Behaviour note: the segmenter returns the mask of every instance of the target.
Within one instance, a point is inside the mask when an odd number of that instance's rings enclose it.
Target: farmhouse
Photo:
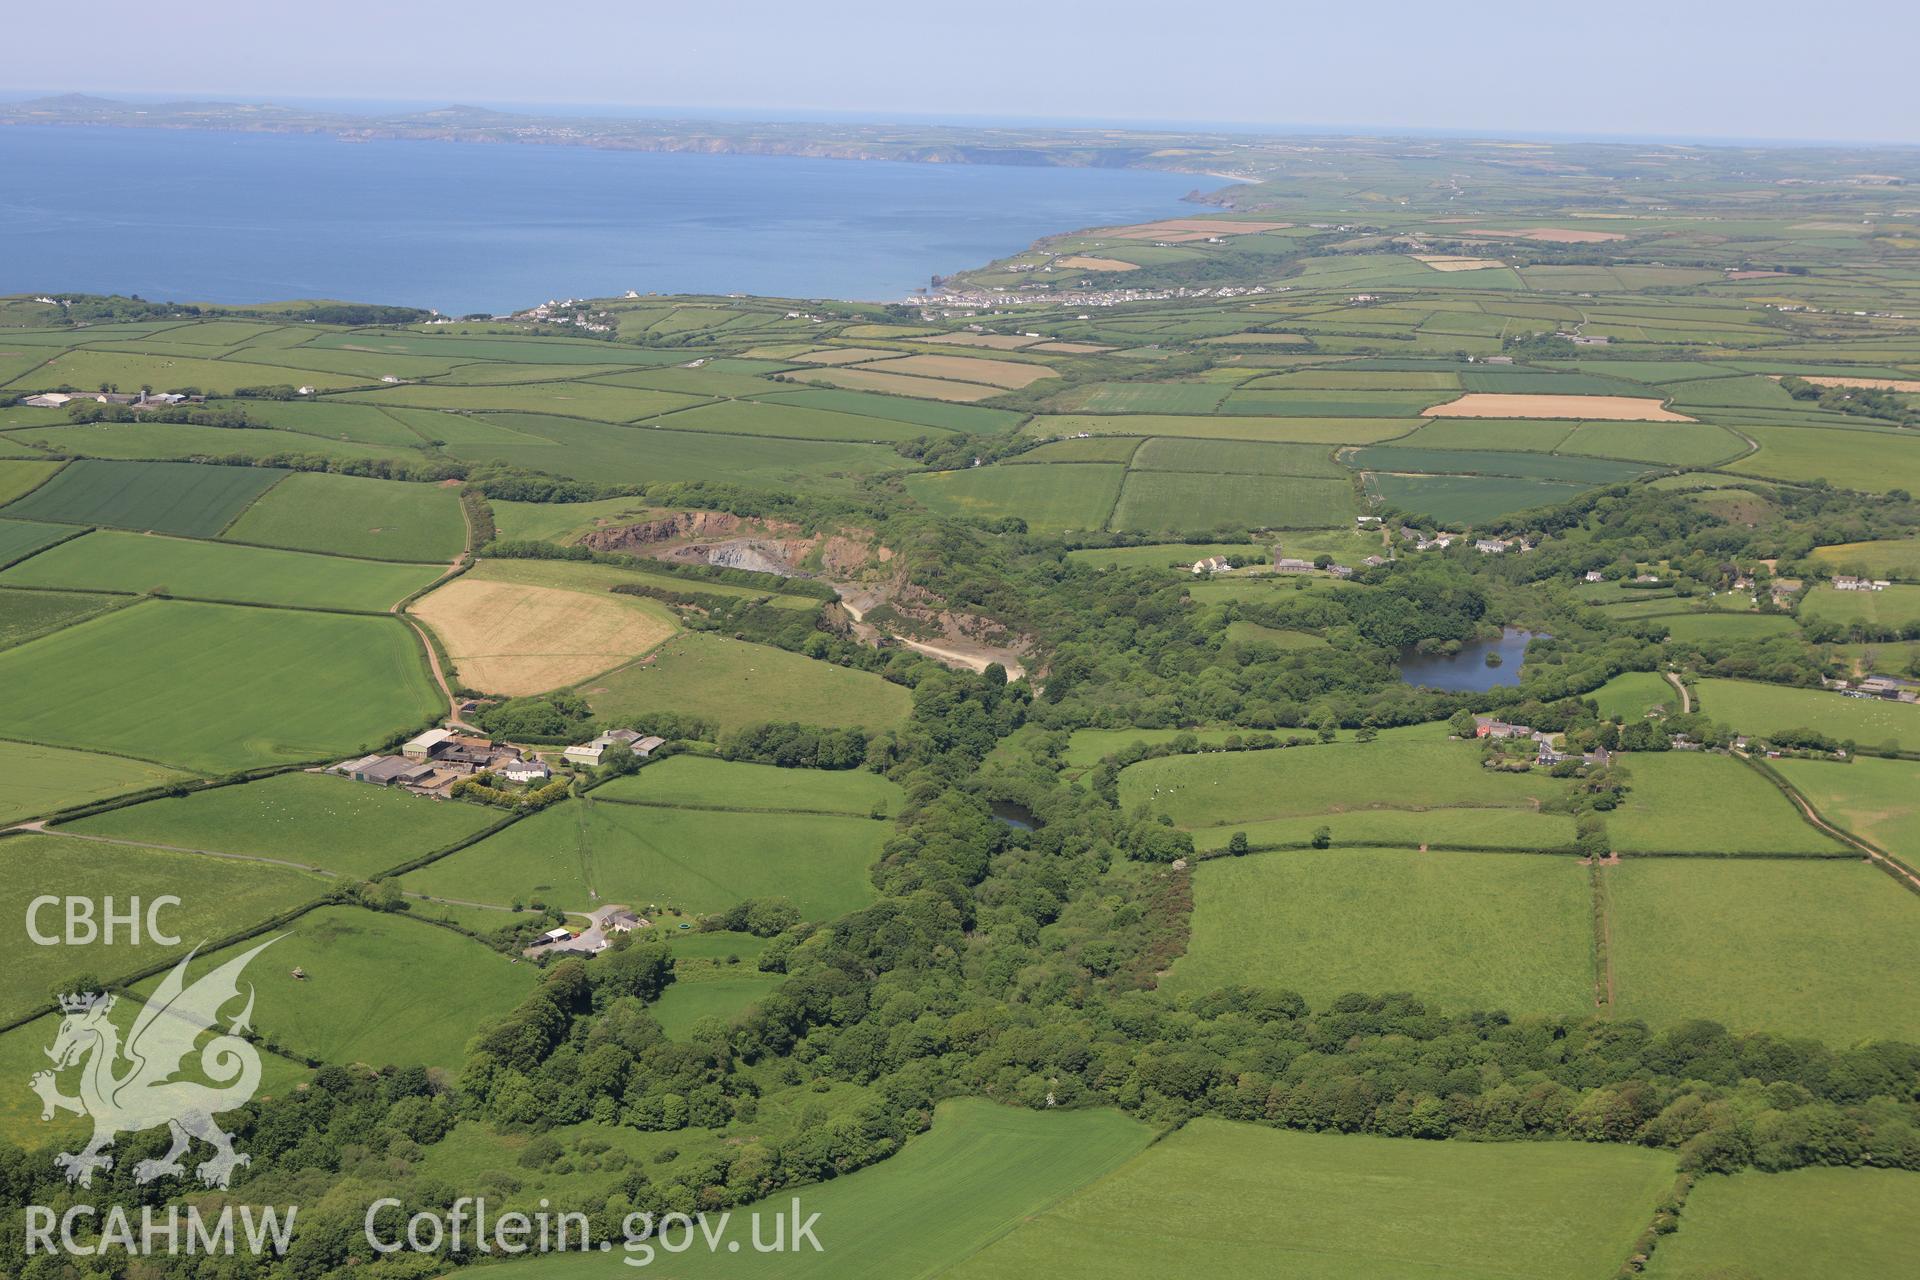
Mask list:
[[[1506,552],[1512,544],[1508,540],[1498,539],[1480,539],[1475,542],[1475,550],[1482,554],[1497,554]]]
[[[517,783],[534,783],[543,782],[551,777],[551,770],[541,759],[516,759],[500,770],[502,776],[509,781]]]
[[[1475,738],[1534,738],[1535,730],[1528,726],[1513,724],[1499,720],[1489,715],[1475,715]]]
[[[1195,561],[1192,567],[1192,572],[1196,575],[1207,574],[1225,571],[1231,567],[1229,561],[1223,556],[1212,556]]]
[[[1835,590],[1848,591],[1869,591],[1876,592],[1884,590],[1892,584],[1889,580],[1877,580],[1848,575],[1836,575],[1831,582]]]
[[[1279,557],[1273,561],[1273,572],[1277,574],[1294,574],[1313,572],[1314,566],[1310,561],[1288,557]]]
[[[1597,570],[1588,570],[1583,577],[1583,581],[1590,583],[1598,583],[1603,581],[1603,574]]]

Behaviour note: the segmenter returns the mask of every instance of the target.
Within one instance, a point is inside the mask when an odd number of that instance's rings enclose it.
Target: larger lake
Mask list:
[[[1150,171],[966,166],[594,150],[580,147],[387,141],[352,143],[321,136],[72,127],[12,127],[0,135],[0,293],[71,291],[135,293],[149,299],[241,303],[315,297],[436,307],[451,314],[511,309],[556,297],[646,292],[745,292],[802,298],[899,299],[937,273],[948,274],[1019,250],[1042,235],[1081,227],[1189,214],[1180,197],[1211,179]]]

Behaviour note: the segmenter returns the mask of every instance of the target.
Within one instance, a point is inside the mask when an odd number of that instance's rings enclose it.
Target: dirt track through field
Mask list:
[[[271,865],[333,877],[339,874],[321,866],[273,857],[232,853],[216,850],[79,833],[63,830],[47,831],[44,822],[20,825],[16,830],[25,830],[72,839],[89,841],[119,846],[154,849]]]
[[[1852,833],[1826,820],[1796,788],[1789,785],[1778,788],[1792,800],[1806,821],[1817,829],[1858,851],[1868,860],[1892,876],[1908,889],[1920,892],[1920,876],[1863,841]],[[1751,766],[1758,766],[1748,755],[1736,753]],[[1764,772],[1771,783],[1773,776]]]

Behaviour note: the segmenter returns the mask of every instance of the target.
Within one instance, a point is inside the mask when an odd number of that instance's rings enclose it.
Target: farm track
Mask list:
[[[1664,680],[1679,694],[1682,715],[1690,715],[1693,710],[1691,695],[1684,683],[1677,675],[1671,672],[1663,673]]]
[[[459,701],[454,695],[443,671],[434,645],[421,623],[404,611],[405,600],[392,605],[388,612],[399,617],[412,628],[425,651],[430,671],[436,684],[447,701],[449,727],[471,731],[472,727],[460,719]],[[423,597],[458,575],[463,561],[472,549],[472,526],[463,503],[461,509],[463,520],[466,524],[468,549],[453,560],[439,578],[408,599]]]
[[[79,833],[62,830],[48,831],[45,819],[23,824],[8,829],[127,847],[146,848],[202,855],[211,857],[269,865],[322,875],[331,878],[339,878],[339,874],[320,866],[291,860],[260,855],[240,854],[217,850]]]

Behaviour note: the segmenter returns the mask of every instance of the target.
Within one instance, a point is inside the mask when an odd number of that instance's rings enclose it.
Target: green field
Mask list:
[[[837,666],[778,649],[703,633],[682,633],[664,643],[647,662],[631,665],[581,686],[597,716],[611,720],[637,720],[656,712],[671,711],[711,718],[724,730],[748,724],[791,721],[833,727],[857,727],[875,731],[903,722],[911,705],[908,690],[871,674]]]
[[[1254,752],[1176,756],[1144,761],[1121,772],[1120,807],[1128,813],[1143,803],[1182,826],[1217,826],[1230,822],[1374,808],[1398,809],[1534,807],[1539,799],[1559,793],[1564,784],[1539,773],[1515,774],[1484,770],[1477,745],[1447,739],[1444,728],[1428,725],[1384,734],[1373,743],[1340,743]]]
[[[1117,499],[1125,468],[1118,464],[1085,463],[983,467],[907,477],[905,483],[910,494],[936,514],[990,520],[1017,516],[1034,532],[1103,529]]]
[[[87,1117],[58,1112],[52,1121],[41,1121],[42,1104],[36,1093],[24,1087],[0,1091],[0,1141],[9,1141],[26,1151],[39,1151],[48,1156],[55,1150],[74,1150],[92,1128]],[[0,1075],[23,1082],[49,1065],[45,1051],[55,1043],[60,1020],[49,1015],[0,1034]],[[274,1053],[261,1054],[262,1079],[256,1099],[284,1097],[311,1075],[305,1065]],[[112,1015],[112,1021],[124,1034],[130,1029],[142,1006],[131,997],[122,996]]]
[[[818,610],[823,602],[814,596],[773,594],[767,590],[673,574],[663,565],[658,571],[581,561],[498,559],[481,559],[468,576],[477,580],[513,582],[597,594],[624,585],[642,585],[670,592],[763,601],[774,607],[801,611]]]
[[[1070,561],[1100,568],[1159,569],[1190,573],[1193,562],[1215,555],[1266,555],[1265,545],[1256,543],[1188,543],[1180,542],[1109,548],[1093,548],[1070,551],[1067,555]]]
[[[1742,733],[1758,735],[1795,728],[1811,729],[1839,740],[1852,740],[1864,746],[1912,750],[1920,749],[1920,706],[1877,699],[1851,698],[1823,690],[1722,679],[1702,679],[1696,686],[1698,709]]]
[[[1790,782],[1830,822],[1913,864],[1920,863],[1920,762],[1859,757],[1847,763],[1818,760],[1783,758],[1767,763]]]
[[[471,835],[504,817],[498,811],[472,804],[444,803],[335,776],[291,772],[240,785],[226,786],[109,811],[60,827],[63,832],[286,860],[366,879]]]
[[[1098,764],[1101,759],[1136,742],[1151,745],[1168,742],[1184,734],[1191,734],[1199,743],[1221,744],[1230,736],[1245,736],[1258,731],[1227,727],[1190,729],[1135,728],[1115,729],[1076,729],[1069,735],[1068,746],[1062,757],[1063,763],[1071,767],[1088,768]]]
[[[506,1014],[532,990],[537,972],[452,930],[355,907],[322,907],[276,932],[278,938],[248,966],[247,977],[256,997],[254,1026],[273,1044],[303,1057],[341,1065],[458,1067],[466,1044],[481,1026]],[[231,950],[199,957],[190,971],[194,976],[263,941],[255,938]],[[159,983],[157,976],[137,986],[136,993],[147,996]]]
[[[405,888],[432,896],[502,905],[540,901],[580,912],[611,901],[644,909],[656,905],[697,913],[717,911],[746,898],[785,897],[811,919],[826,920],[868,903],[874,895],[867,874],[892,830],[889,825],[857,817],[660,808],[587,799],[557,805],[402,878]]]
[[[1560,452],[1649,463],[1668,467],[1713,465],[1737,457],[1748,450],[1744,441],[1726,428],[1705,423],[1588,422],[1578,427],[1560,447]]]
[[[1831,622],[1842,627],[1862,627],[1867,629],[1854,634],[1885,635],[1890,633],[1913,634],[1908,628],[1920,628],[1920,585],[1897,584],[1875,591],[1841,591],[1829,584],[1822,584],[1807,592],[1800,602],[1799,615],[1802,619]]]
[[[50,390],[64,385],[93,389],[107,383],[130,393],[147,384],[160,392],[196,389],[210,395],[232,393],[236,388],[275,385],[311,385],[324,389],[349,387],[371,379],[290,368],[199,358],[183,355],[75,350],[19,377],[7,387],[11,391]]]
[[[1323,827],[1328,830],[1334,848],[1359,844],[1414,848],[1426,843],[1435,848],[1495,849],[1536,852],[1571,847],[1576,833],[1572,817],[1562,814],[1548,814],[1521,808],[1437,808],[1422,810],[1374,809],[1369,808],[1195,828],[1192,833],[1198,850],[1224,849],[1235,832],[1245,832],[1253,847],[1306,844]]]
[[[704,971],[694,974],[676,971],[676,980],[648,1010],[670,1038],[683,1039],[704,1019],[715,1018],[728,1023],[777,989],[785,979],[784,975],[759,973],[749,965],[743,964],[726,971]]]
[[[1614,764],[1630,773],[1632,787],[1621,806],[1607,815],[1607,827],[1614,849],[1624,853],[1659,852],[1707,853],[1836,854],[1846,851],[1842,845],[1802,820],[1795,806],[1756,770],[1731,756],[1689,751],[1616,754]]]
[[[1139,1280],[1202,1275],[1270,1280],[1377,1280],[1406,1277],[1486,1280],[1610,1275],[1624,1258],[1673,1180],[1671,1156],[1633,1147],[1564,1143],[1463,1143],[1291,1132],[1203,1117],[1195,1120],[1106,1177],[1036,1216],[952,1271],[953,1280]]]
[[[0,459],[0,503],[9,503],[43,483],[63,465],[57,461],[46,461],[27,459]]]
[[[990,433],[1005,431],[1019,424],[1026,415],[1008,410],[907,399],[901,397],[835,389],[816,388],[803,390],[787,390],[757,397],[766,403],[794,405],[887,419],[945,430]]]
[[[1671,639],[1683,643],[1699,644],[1762,638],[1766,636],[1790,634],[1797,629],[1793,617],[1781,614],[1737,613],[1710,610],[1702,612],[1653,615],[1653,619],[1667,628]]]
[[[1611,901],[1611,951],[1616,1013],[1658,1025],[1704,1016],[1733,1029],[1817,1037],[1842,1046],[1873,1038],[1912,1041],[1920,1032],[1920,988],[1911,980],[1920,956],[1920,901],[1882,872],[1857,861],[1634,859],[1604,872]]]
[[[381,612],[434,580],[439,571],[433,567],[403,565],[151,535],[99,530],[56,546],[0,574],[0,585],[146,594],[323,609]]]
[[[1350,522],[1355,503],[1350,481],[1284,475],[1233,475],[1129,469],[1111,520],[1113,528],[1144,532],[1174,532],[1230,526],[1315,529]]]
[[[1906,1272],[1920,1252],[1920,1221],[1911,1210],[1920,1196],[1920,1174],[1901,1170],[1810,1168],[1780,1173],[1751,1172],[1703,1178],[1689,1194],[1681,1229],[1662,1240],[1646,1273],[1653,1280],[1742,1280],[1746,1277],[1819,1277],[1823,1280],[1879,1280]]]
[[[1077,388],[1065,398],[1074,411],[1104,414],[1145,413],[1158,414],[1205,414],[1214,412],[1227,392],[1227,387],[1205,382],[1170,382],[1166,383],[1097,383]]]
[[[70,464],[43,485],[1,510],[10,518],[82,524],[99,524],[194,537],[214,537],[288,473],[268,468],[198,466],[190,463],[81,460]]]
[[[652,424],[666,429],[803,440],[885,442],[911,440],[930,433],[927,427],[875,417],[836,412],[831,410],[745,400],[725,400],[685,409],[656,418]]]
[[[1800,482],[1821,478],[1836,486],[1881,494],[1897,488],[1912,492],[1920,490],[1920,442],[1905,434],[1859,429],[1832,429],[1816,427],[1743,426],[1741,430],[1760,444],[1760,451],[1722,468],[1740,474]]]
[[[1195,869],[1192,935],[1187,951],[1161,985],[1175,993],[1195,993],[1240,983],[1299,992],[1318,1007],[1349,991],[1409,991],[1449,1009],[1573,1015],[1593,1006],[1591,905],[1586,873],[1570,859],[1506,854],[1362,849],[1253,854],[1209,860]]]
[[[1246,621],[1234,621],[1227,626],[1227,637],[1230,642],[1243,645],[1264,644],[1284,650],[1318,649],[1327,647],[1328,642],[1322,637],[1309,632],[1273,628]]]
[[[1852,573],[1858,576],[1920,578],[1920,537],[1829,545],[1813,549],[1812,556],[1835,572]]]
[[[1488,449],[1462,450],[1422,447],[1404,442],[1351,451],[1349,462],[1358,468],[1387,473],[1417,473],[1429,475],[1499,476],[1590,485],[1618,483],[1641,473],[1645,468],[1627,462],[1535,452],[1506,452]]]
[[[821,1250],[761,1256],[694,1250],[672,1257],[672,1275],[692,1280],[701,1277],[779,1276],[779,1280],[899,1280],[903,1277],[942,1275],[1071,1193],[1112,1173],[1148,1144],[1153,1134],[1147,1126],[1111,1110],[1036,1112],[1003,1107],[977,1098],[940,1102],[931,1131],[910,1141],[902,1152],[873,1167],[800,1192],[801,1217],[818,1212]],[[607,1275],[606,1258],[571,1254],[514,1264],[532,1280],[586,1280]],[[783,1192],[766,1207],[785,1209],[789,1196]]]
[[[0,736],[122,753],[200,772],[347,755],[419,724],[442,707],[415,636],[397,620],[177,602],[150,602],[123,609],[0,652]]]
[[[406,407],[459,410],[475,412],[534,412],[626,423],[700,403],[700,398],[668,392],[614,386],[588,381],[555,381],[513,385],[462,386],[437,384],[414,384],[352,393],[339,399],[347,403],[374,403]]]
[[[1539,480],[1492,476],[1403,475],[1370,471],[1367,482],[1389,505],[1448,524],[1472,524],[1493,520],[1528,509],[1556,505],[1576,497],[1587,486]]]
[[[129,758],[0,740],[0,824],[7,824],[78,805],[169,783],[183,776],[173,770]]]
[[[1633,723],[1645,718],[1649,711],[1659,709],[1670,713],[1677,709],[1677,696],[1672,687],[1660,674],[1652,672],[1628,672],[1614,678],[1588,696],[1597,703],[1602,717]]]
[[[1131,456],[1132,469],[1142,471],[1202,472],[1223,475],[1317,476],[1345,479],[1348,473],[1333,458],[1325,446],[1179,438],[1152,438],[1141,443]],[[1094,438],[1083,441],[1063,442],[1084,445],[1117,443],[1111,438]]]
[[[0,566],[9,565],[28,557],[42,548],[81,532],[72,525],[67,525],[0,519]]]
[[[1189,416],[1130,414],[1109,416],[1068,414],[1035,416],[1022,430],[1022,434],[1046,440],[1080,434],[1195,438],[1333,445],[1363,445],[1402,436],[1420,424],[1416,418],[1319,418],[1259,417],[1236,414],[1217,416]]]
[[[0,1020],[23,1016],[51,1002],[54,987],[113,982],[149,965],[178,959],[202,943],[220,939],[322,896],[329,886],[324,878],[276,866],[50,835],[18,835],[0,839],[0,908],[14,925],[4,952],[9,981],[0,990]],[[138,946],[117,934],[113,945],[36,946],[25,931],[28,903],[43,895],[103,898],[111,893],[120,904],[135,896],[145,901],[168,894],[180,898],[180,906],[164,908],[159,921],[181,944],[171,948],[152,942],[143,929]],[[59,935],[65,930],[59,907],[43,909],[38,923],[42,933]]]
[[[829,770],[787,768],[679,754],[651,764],[637,774],[613,780],[593,792],[597,799],[686,807],[890,816],[898,811],[903,797],[898,785],[865,769]]]
[[[570,542],[581,533],[604,524],[630,523],[645,518],[652,509],[644,498],[624,497],[582,503],[545,503],[498,500],[490,502],[499,538],[503,540],[528,540]]]
[[[127,597],[78,593],[11,589],[0,586],[0,648],[16,645],[63,628],[129,603]]]
[[[446,563],[466,548],[466,532],[456,489],[319,473],[294,474],[249,509],[224,535],[231,540],[389,560]]]

